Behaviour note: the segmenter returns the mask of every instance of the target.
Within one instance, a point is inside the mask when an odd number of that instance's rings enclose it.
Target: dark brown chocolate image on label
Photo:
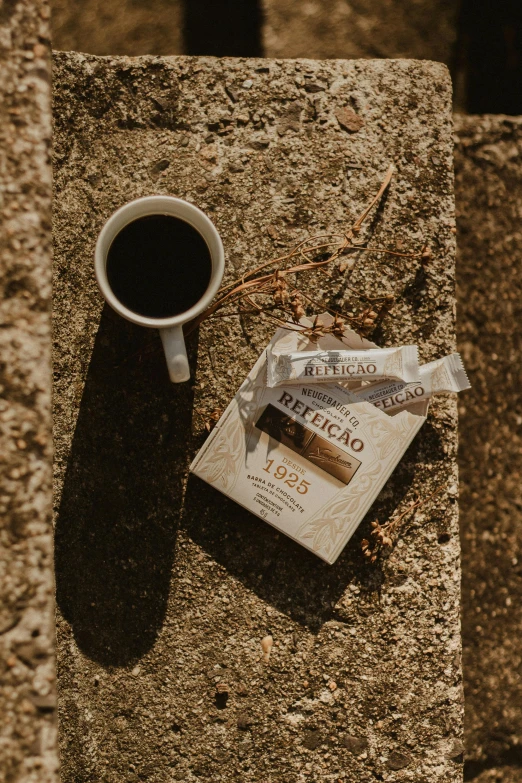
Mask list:
[[[270,403],[264,410],[256,423],[256,427],[275,439],[295,452],[302,453],[315,434],[309,430],[294,419],[281,411]]]
[[[304,457],[310,462],[322,470],[346,485],[350,482],[360,465],[360,461],[343,451],[326,439],[318,435],[291,417],[269,403],[258,419],[255,426],[288,448]]]

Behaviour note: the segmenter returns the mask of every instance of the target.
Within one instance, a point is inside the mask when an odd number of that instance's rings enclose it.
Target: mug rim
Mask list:
[[[192,320],[209,306],[219,289],[224,273],[224,250],[220,235],[210,218],[197,206],[181,198],[157,194],[138,198],[126,203],[113,212],[104,224],[98,236],[95,251],[95,274],[98,286],[102,295],[107,302],[119,315],[136,324],[159,329],[182,325]],[[107,277],[106,264],[109,250],[113,241],[123,228],[141,217],[156,214],[163,214],[177,217],[192,226],[205,240],[210,254],[212,269],[210,281],[202,297],[189,309],[179,314],[165,318],[154,318],[141,315],[126,307],[116,296],[112,290]],[[214,248],[210,245],[209,238],[213,240]]]

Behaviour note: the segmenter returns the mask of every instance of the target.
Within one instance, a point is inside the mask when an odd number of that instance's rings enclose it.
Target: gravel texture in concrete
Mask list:
[[[49,8],[45,2],[26,0],[18,3],[4,3],[0,8],[0,286],[0,455],[0,668],[2,684],[0,691],[0,775],[2,780],[19,783],[51,783],[57,779],[57,757],[55,716],[54,621],[54,586],[52,574],[51,488],[52,459],[50,409],[50,342],[51,228],[50,223],[51,169],[50,165]]]
[[[265,54],[270,57],[358,58],[362,57],[431,59],[451,65],[456,41],[460,0],[402,0],[398,3],[387,0],[313,0],[309,2],[296,2],[292,0],[263,0],[264,17],[263,35]]]
[[[461,425],[461,447],[459,453],[461,476],[461,520],[463,551],[463,629],[466,684],[466,742],[469,776],[481,773],[480,781],[522,779],[522,663],[520,641],[522,634],[522,608],[520,602],[522,571],[522,377],[520,359],[522,348],[522,283],[520,279],[522,194],[522,118],[498,116],[457,117],[456,188],[458,211],[459,344],[474,388],[460,401]]]
[[[459,607],[460,570],[457,510],[456,401],[441,398],[432,405],[428,419],[365,522],[334,566],[328,566],[196,478],[187,479],[187,466],[206,436],[205,426],[215,410],[224,408],[273,331],[265,322],[233,317],[207,323],[188,341],[194,380],[176,387],[169,383],[158,333],[128,324],[103,305],[94,280],[92,259],[97,233],[113,210],[134,197],[159,192],[190,199],[210,215],[224,238],[228,281],[312,233],[344,230],[365,207],[392,161],[397,169],[389,191],[360,236],[373,246],[418,251],[426,241],[433,254],[428,263],[370,252],[354,258],[348,269],[310,280],[315,297],[357,307],[352,287],[367,294],[392,292],[398,297],[394,310],[370,336],[380,345],[417,341],[424,361],[439,357],[455,348],[453,157],[450,83],[445,66],[427,62],[216,60],[208,58],[99,58],[74,54],[55,55],[55,331],[54,338],[59,689],[63,781],[241,781],[285,783],[312,781],[460,781],[462,776],[462,703]],[[373,519],[385,520],[419,496],[427,496],[441,483],[445,489],[407,522],[389,559],[369,567],[359,549]],[[354,132],[339,124],[338,113],[349,108],[363,119]],[[270,634],[274,641],[268,663],[264,662],[261,640]]]

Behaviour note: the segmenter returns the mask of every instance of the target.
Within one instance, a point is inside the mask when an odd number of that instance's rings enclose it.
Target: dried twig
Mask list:
[[[382,554],[385,548],[391,549],[396,540],[400,526],[403,521],[407,516],[425,505],[443,489],[443,485],[439,485],[428,497],[414,501],[400,514],[396,517],[389,520],[382,525],[377,521],[371,521],[372,530],[371,534],[372,540],[365,539],[361,542],[361,546],[364,556],[368,559],[370,563],[375,563],[379,555]]]
[[[304,332],[313,342],[326,333],[340,334],[347,325],[365,334],[392,306],[395,297],[389,294],[373,297],[357,294],[360,300],[365,300],[371,305],[357,312],[342,313],[334,310],[325,303],[321,304],[295,286],[298,274],[319,271],[330,273],[325,268],[349,252],[380,252],[408,258],[424,258],[425,246],[420,252],[408,254],[356,244],[355,239],[367,217],[382,197],[390,182],[393,174],[393,166],[390,165],[379,190],[352,226],[344,235],[338,234],[315,235],[302,240],[290,252],[262,264],[246,273],[239,279],[222,287],[212,305],[185,327],[185,334],[189,334],[207,319],[227,315],[256,315],[266,317],[277,325],[289,329]],[[327,327],[316,316],[312,327],[305,328],[299,322],[306,313],[307,307],[317,312],[317,308],[331,312],[335,317],[334,322]],[[346,262],[340,262],[340,271],[346,271]],[[290,287],[288,277],[294,275],[294,283]]]
[[[210,412],[199,409],[198,408],[196,412],[201,415],[206,417],[204,421],[204,427],[208,434],[211,432],[221,417],[223,410],[219,408],[216,408]]]

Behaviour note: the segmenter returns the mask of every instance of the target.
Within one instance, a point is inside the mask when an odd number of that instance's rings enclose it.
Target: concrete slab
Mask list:
[[[125,323],[103,305],[95,285],[92,258],[97,232],[114,209],[135,196],[161,191],[192,200],[209,213],[223,235],[229,280],[312,232],[342,230],[357,216],[377,189],[390,162],[398,168],[389,192],[363,234],[375,246],[418,250],[426,240],[434,253],[429,265],[368,252],[348,271],[312,281],[317,296],[352,303],[353,290],[396,293],[398,305],[371,338],[382,344],[418,340],[425,361],[451,351],[455,347],[453,162],[450,82],[444,66],[420,62],[218,60],[207,58],[99,58],[74,54],[55,55],[55,308],[56,568],[59,615],[60,702],[63,780],[240,781],[458,781],[462,779],[460,634],[455,401],[440,400],[370,515],[381,520],[442,483],[448,488],[409,523],[388,561],[373,567],[364,562],[359,543],[369,530],[370,516],[333,568],[326,565],[186,472],[188,464],[206,435],[205,424],[215,409],[225,407],[272,331],[266,324],[232,318],[206,323],[189,343],[195,382],[178,387],[169,384],[158,335]],[[351,134],[335,116],[343,107],[358,112],[365,124]],[[262,664],[261,639],[269,633],[275,638],[269,665]]]
[[[53,0],[52,27],[52,39],[54,49],[73,50],[100,55],[140,55],[152,53],[160,55],[183,53],[183,9],[180,0],[112,0],[108,3],[103,0],[82,0],[82,2],[70,2],[70,0]]]
[[[52,573],[51,482],[52,460],[50,408],[51,375],[50,366],[50,320],[51,250],[50,201],[51,197],[50,126],[49,8],[46,2],[23,0],[17,3],[4,3],[0,9],[0,241],[0,454],[0,668],[2,684],[0,691],[0,766],[3,780],[19,783],[54,783],[57,779],[57,754],[55,717],[54,614],[54,583]]]
[[[263,0],[264,18],[263,34],[265,54],[270,57],[356,58],[369,57],[430,59],[451,65],[454,56],[460,3],[453,0],[402,0],[401,4],[385,0],[324,0],[308,2],[295,2],[291,0]]]
[[[80,3],[72,3],[68,0],[53,0],[53,40],[55,49],[80,51],[100,55],[177,55],[185,53],[254,55],[260,52],[252,28],[258,28],[265,55],[269,57],[356,58],[408,58],[429,59],[453,65],[461,0],[404,0],[399,4],[383,0],[325,0],[306,2],[291,0],[243,0],[233,3],[172,0],[114,0],[109,5],[101,0],[84,0]]]
[[[459,456],[461,475],[461,522],[463,549],[463,622],[466,687],[466,745],[470,773],[483,775],[477,780],[514,780],[511,775],[519,776],[522,753],[522,701],[521,666],[522,610],[520,604],[522,568],[522,488],[521,396],[522,380],[520,364],[522,283],[520,279],[522,192],[522,118],[501,116],[465,117],[456,115],[456,191],[458,210],[458,230],[459,344],[474,388],[461,402],[461,440]]]

